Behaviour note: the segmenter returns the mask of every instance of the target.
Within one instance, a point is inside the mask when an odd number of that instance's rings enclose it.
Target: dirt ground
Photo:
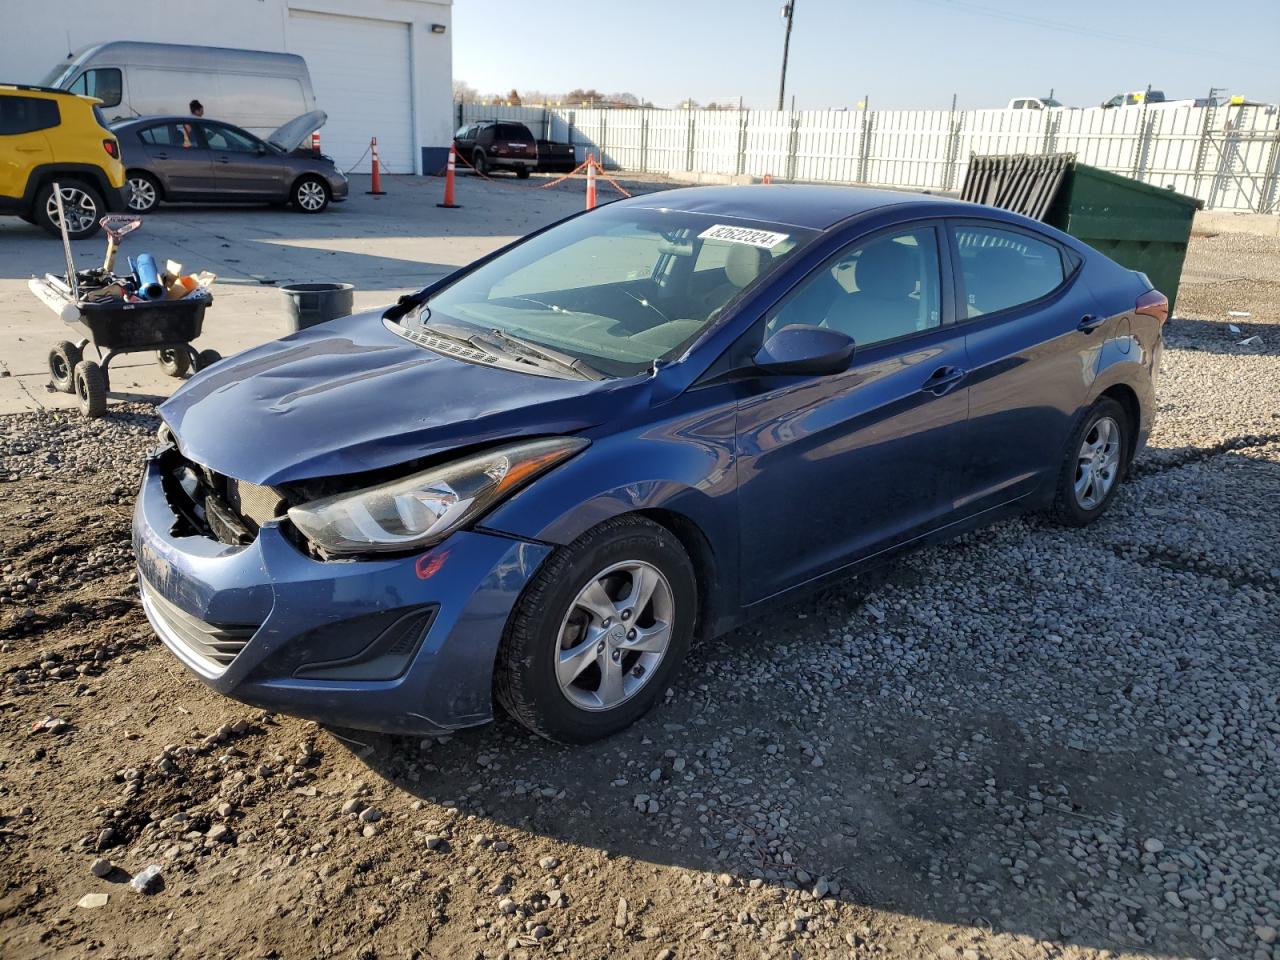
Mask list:
[[[1280,240],[1226,235],[1196,237],[1166,361],[1158,433],[1107,519],[1086,531],[1061,531],[1036,518],[1013,521],[904,559],[879,575],[785,605],[750,627],[696,649],[661,707],[630,731],[590,748],[558,748],[505,721],[436,741],[382,737],[267,715],[212,694],[155,640],[137,603],[129,527],[139,462],[158,424],[149,405],[132,404],[92,424],[64,411],[0,417],[0,954],[8,960],[41,957],[359,958],[680,957],[1000,958],[1155,957],[1280,958],[1280,774],[1280,521]],[[153,863],[161,875],[146,894],[133,891],[129,879]]]

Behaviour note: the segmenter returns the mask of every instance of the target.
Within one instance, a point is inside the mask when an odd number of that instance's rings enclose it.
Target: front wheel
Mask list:
[[[1052,513],[1059,522],[1068,526],[1083,527],[1093,522],[1107,509],[1128,467],[1131,429],[1128,414],[1116,400],[1105,397],[1098,400],[1086,413],[1069,440],[1060,472]]]
[[[516,171],[517,177],[522,180],[527,180],[530,176],[530,168],[526,166],[519,166]]]
[[[165,374],[174,378],[180,378],[186,374],[190,368],[191,358],[190,353],[186,348],[181,347],[177,348],[168,348],[157,351],[157,362]]]
[[[95,361],[83,360],[76,365],[74,372],[74,385],[82,415],[91,418],[103,417],[106,410],[107,394],[106,381],[100,366]]]
[[[223,360],[221,353],[211,348],[206,348],[198,352],[195,359],[195,369],[197,372],[202,371]]]
[[[480,150],[476,150],[473,155],[472,160],[472,165],[476,175],[485,176],[489,173],[489,167],[486,155]]]
[[[330,202],[330,191],[326,183],[318,177],[303,177],[294,185],[291,195],[291,199],[294,206],[299,212],[311,214],[319,213],[326,209]]]
[[[583,744],[616,733],[633,723],[653,706],[687,650],[696,623],[698,598],[694,567],[679,541],[666,529],[641,517],[621,517],[602,524],[553,554],[530,582],[508,621],[496,664],[495,695],[515,720],[546,739]]]

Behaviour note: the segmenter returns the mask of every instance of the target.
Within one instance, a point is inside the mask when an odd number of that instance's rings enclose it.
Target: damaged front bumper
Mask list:
[[[158,635],[187,668],[214,690],[249,704],[334,725],[394,733],[433,733],[484,723],[492,718],[492,671],[503,628],[520,592],[551,549],[544,545],[478,531],[460,531],[422,555],[369,561],[325,562],[304,555],[285,533],[279,521],[265,522],[248,545],[232,545],[186,531],[169,498],[158,457],[147,462],[134,517],[133,537],[144,609]]]

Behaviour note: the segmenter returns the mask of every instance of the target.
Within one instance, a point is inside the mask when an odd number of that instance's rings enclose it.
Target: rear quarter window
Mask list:
[[[60,114],[57,102],[53,99],[19,96],[0,96],[0,136],[9,135],[19,135],[57,127],[60,122]]]
[[[519,140],[530,141],[534,139],[528,128],[521,124],[511,124],[505,123],[496,125],[495,134],[495,138],[501,140]]]

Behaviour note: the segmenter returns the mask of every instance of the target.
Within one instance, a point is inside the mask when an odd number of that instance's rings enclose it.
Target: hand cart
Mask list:
[[[76,340],[64,340],[55,345],[49,355],[50,372],[55,389],[77,395],[82,413],[91,418],[105,414],[107,393],[110,389],[110,362],[120,354],[155,351],[159,365],[168,376],[181,377],[191,369],[199,371],[222,359],[220,353],[209,348],[197,352],[190,343],[201,335],[205,310],[214,300],[208,290],[199,290],[180,299],[129,302],[121,300],[98,302],[77,300],[63,278],[48,274],[30,279],[27,285],[34,295],[62,318],[80,337]],[[91,344],[98,354],[98,361],[83,359],[83,351]]]

